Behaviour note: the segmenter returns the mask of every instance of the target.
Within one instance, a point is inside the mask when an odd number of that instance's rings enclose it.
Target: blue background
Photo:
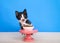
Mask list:
[[[27,11],[29,20],[30,20],[35,27],[36,30],[37,28],[39,32],[60,32],[60,0],[0,0],[0,32],[14,32],[19,31],[20,28],[18,20],[16,18],[15,13],[16,9],[18,11],[23,11],[26,7]]]

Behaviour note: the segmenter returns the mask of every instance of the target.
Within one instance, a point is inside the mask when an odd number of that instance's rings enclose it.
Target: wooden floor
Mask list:
[[[32,42],[26,42],[22,41],[22,40],[24,36],[25,35],[22,35],[18,32],[0,32],[0,43],[60,43],[60,32],[40,32],[36,33],[32,36],[35,40]]]

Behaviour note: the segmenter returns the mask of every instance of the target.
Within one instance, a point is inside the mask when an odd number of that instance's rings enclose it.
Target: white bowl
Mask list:
[[[34,29],[34,27],[23,27],[25,31],[26,30],[30,31]]]

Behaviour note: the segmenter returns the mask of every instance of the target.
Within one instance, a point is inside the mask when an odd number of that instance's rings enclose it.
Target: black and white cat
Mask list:
[[[20,24],[21,29],[24,29],[23,26],[26,25],[34,27],[28,19],[27,12],[25,8],[23,12],[21,12],[15,11],[16,15],[16,17],[18,20]]]

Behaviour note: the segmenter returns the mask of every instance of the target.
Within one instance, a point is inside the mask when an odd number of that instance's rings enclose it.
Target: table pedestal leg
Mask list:
[[[31,34],[26,34],[25,39],[24,37],[24,41],[33,41],[34,40],[31,36]]]

